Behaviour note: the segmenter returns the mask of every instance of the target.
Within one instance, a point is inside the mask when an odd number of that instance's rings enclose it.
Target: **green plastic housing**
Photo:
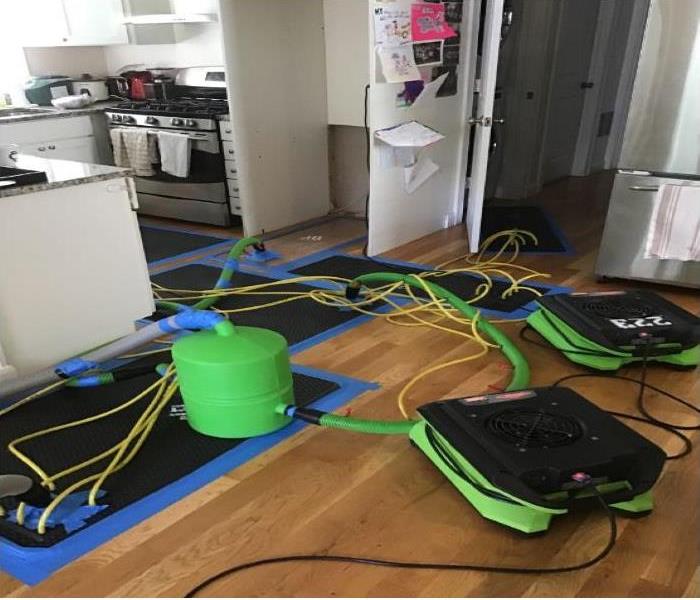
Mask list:
[[[220,438],[247,438],[271,433],[287,425],[292,419],[274,410],[279,403],[294,404],[293,385],[287,342],[280,334],[266,329],[247,327],[234,327],[226,321],[226,327],[219,327],[214,331],[203,331],[182,337],[173,344],[172,354],[189,425],[202,434]]]
[[[594,369],[608,371],[615,371],[628,364],[640,362],[644,359],[623,350],[615,351],[604,347],[584,337],[577,331],[550,311],[540,308],[528,316],[527,323],[564,354],[571,361]],[[679,348],[678,352],[660,356],[649,356],[648,360],[686,368],[691,368],[700,364],[700,345],[684,350]],[[586,355],[581,350],[592,353]],[[577,346],[572,348],[570,341]]]
[[[442,436],[433,428],[433,434],[439,440],[440,444],[465,473],[483,489],[496,492],[510,498],[514,502],[509,502],[492,497],[484,493],[450,468],[432,447],[426,434],[426,429],[431,426],[424,420],[420,420],[412,428],[409,435],[414,443],[483,517],[527,534],[542,532],[547,530],[553,517],[567,513],[567,509],[551,508],[535,505],[508,493],[492,484],[460,453]],[[609,505],[622,512],[641,515],[650,512],[653,508],[652,494],[650,490],[627,501]],[[625,481],[617,481],[597,486],[597,492],[603,495],[631,486]],[[556,494],[547,495],[546,500],[565,500],[567,494]],[[582,490],[577,497],[586,497],[591,493]]]

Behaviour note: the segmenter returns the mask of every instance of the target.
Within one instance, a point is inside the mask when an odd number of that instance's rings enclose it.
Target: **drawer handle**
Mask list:
[[[49,145],[48,148],[50,150],[55,150],[56,148],[56,146],[54,145]]]
[[[229,154],[233,155],[235,152],[234,150],[230,149],[228,151]]]
[[[239,188],[232,188],[232,191],[235,192],[239,192]]]
[[[38,147],[38,151],[45,151],[46,149],[47,148],[43,146],[39,146],[41,147]]]
[[[225,132],[227,134],[231,134],[232,132],[232,130],[230,129],[226,129]]]
[[[633,186],[629,186],[629,190],[634,191],[658,191],[660,187],[656,186],[634,185]]]
[[[235,174],[236,172],[237,174],[237,169],[229,169],[230,172]]]

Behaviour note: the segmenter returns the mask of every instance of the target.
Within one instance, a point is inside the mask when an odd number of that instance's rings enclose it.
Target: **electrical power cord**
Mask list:
[[[220,572],[206,579],[188,591],[183,597],[187,598],[194,597],[206,588],[218,581],[244,571],[267,565],[296,562],[325,562],[359,564],[384,568],[422,570],[451,571],[466,571],[518,575],[536,575],[565,573],[589,568],[602,560],[612,551],[617,539],[617,526],[615,514],[589,480],[581,488],[589,488],[608,518],[609,528],[609,536],[606,545],[592,558],[576,564],[556,567],[503,566],[462,563],[420,562],[340,555],[296,554],[261,559],[240,564]]]

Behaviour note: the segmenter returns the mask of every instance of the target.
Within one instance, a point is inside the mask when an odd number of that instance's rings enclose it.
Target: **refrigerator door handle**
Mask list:
[[[631,185],[633,186],[629,186],[629,190],[634,191],[657,191],[659,190],[659,186],[640,185]]]

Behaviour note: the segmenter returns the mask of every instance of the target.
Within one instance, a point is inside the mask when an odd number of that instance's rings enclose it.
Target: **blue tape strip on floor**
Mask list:
[[[49,548],[25,548],[0,538],[0,569],[28,585],[36,585],[57,570],[146,519],[152,516],[302,430],[307,424],[296,420],[286,427],[274,433],[245,441],[189,474],[146,497],[78,532]],[[378,389],[377,384],[320,370],[305,366],[293,365],[294,372],[335,382],[340,388],[311,404],[313,408],[325,411],[334,411],[366,391]]]
[[[268,268],[268,275],[279,279],[292,277],[296,276],[293,271],[309,264],[314,263],[333,256],[345,256],[358,259],[369,260],[361,256],[348,254],[327,249],[299,258],[282,265]],[[535,299],[525,305],[511,312],[507,312],[483,308],[482,312],[483,316],[505,319],[520,319],[525,318],[539,307]],[[435,270],[434,266],[381,257],[376,259],[389,266],[393,265],[421,269],[428,271]],[[567,287],[528,282],[528,286],[538,289],[545,295],[551,295],[570,292],[571,288]],[[493,281],[508,281],[501,277],[493,276]],[[329,284],[321,282],[318,287],[330,288]],[[377,264],[377,271],[382,267]]]

